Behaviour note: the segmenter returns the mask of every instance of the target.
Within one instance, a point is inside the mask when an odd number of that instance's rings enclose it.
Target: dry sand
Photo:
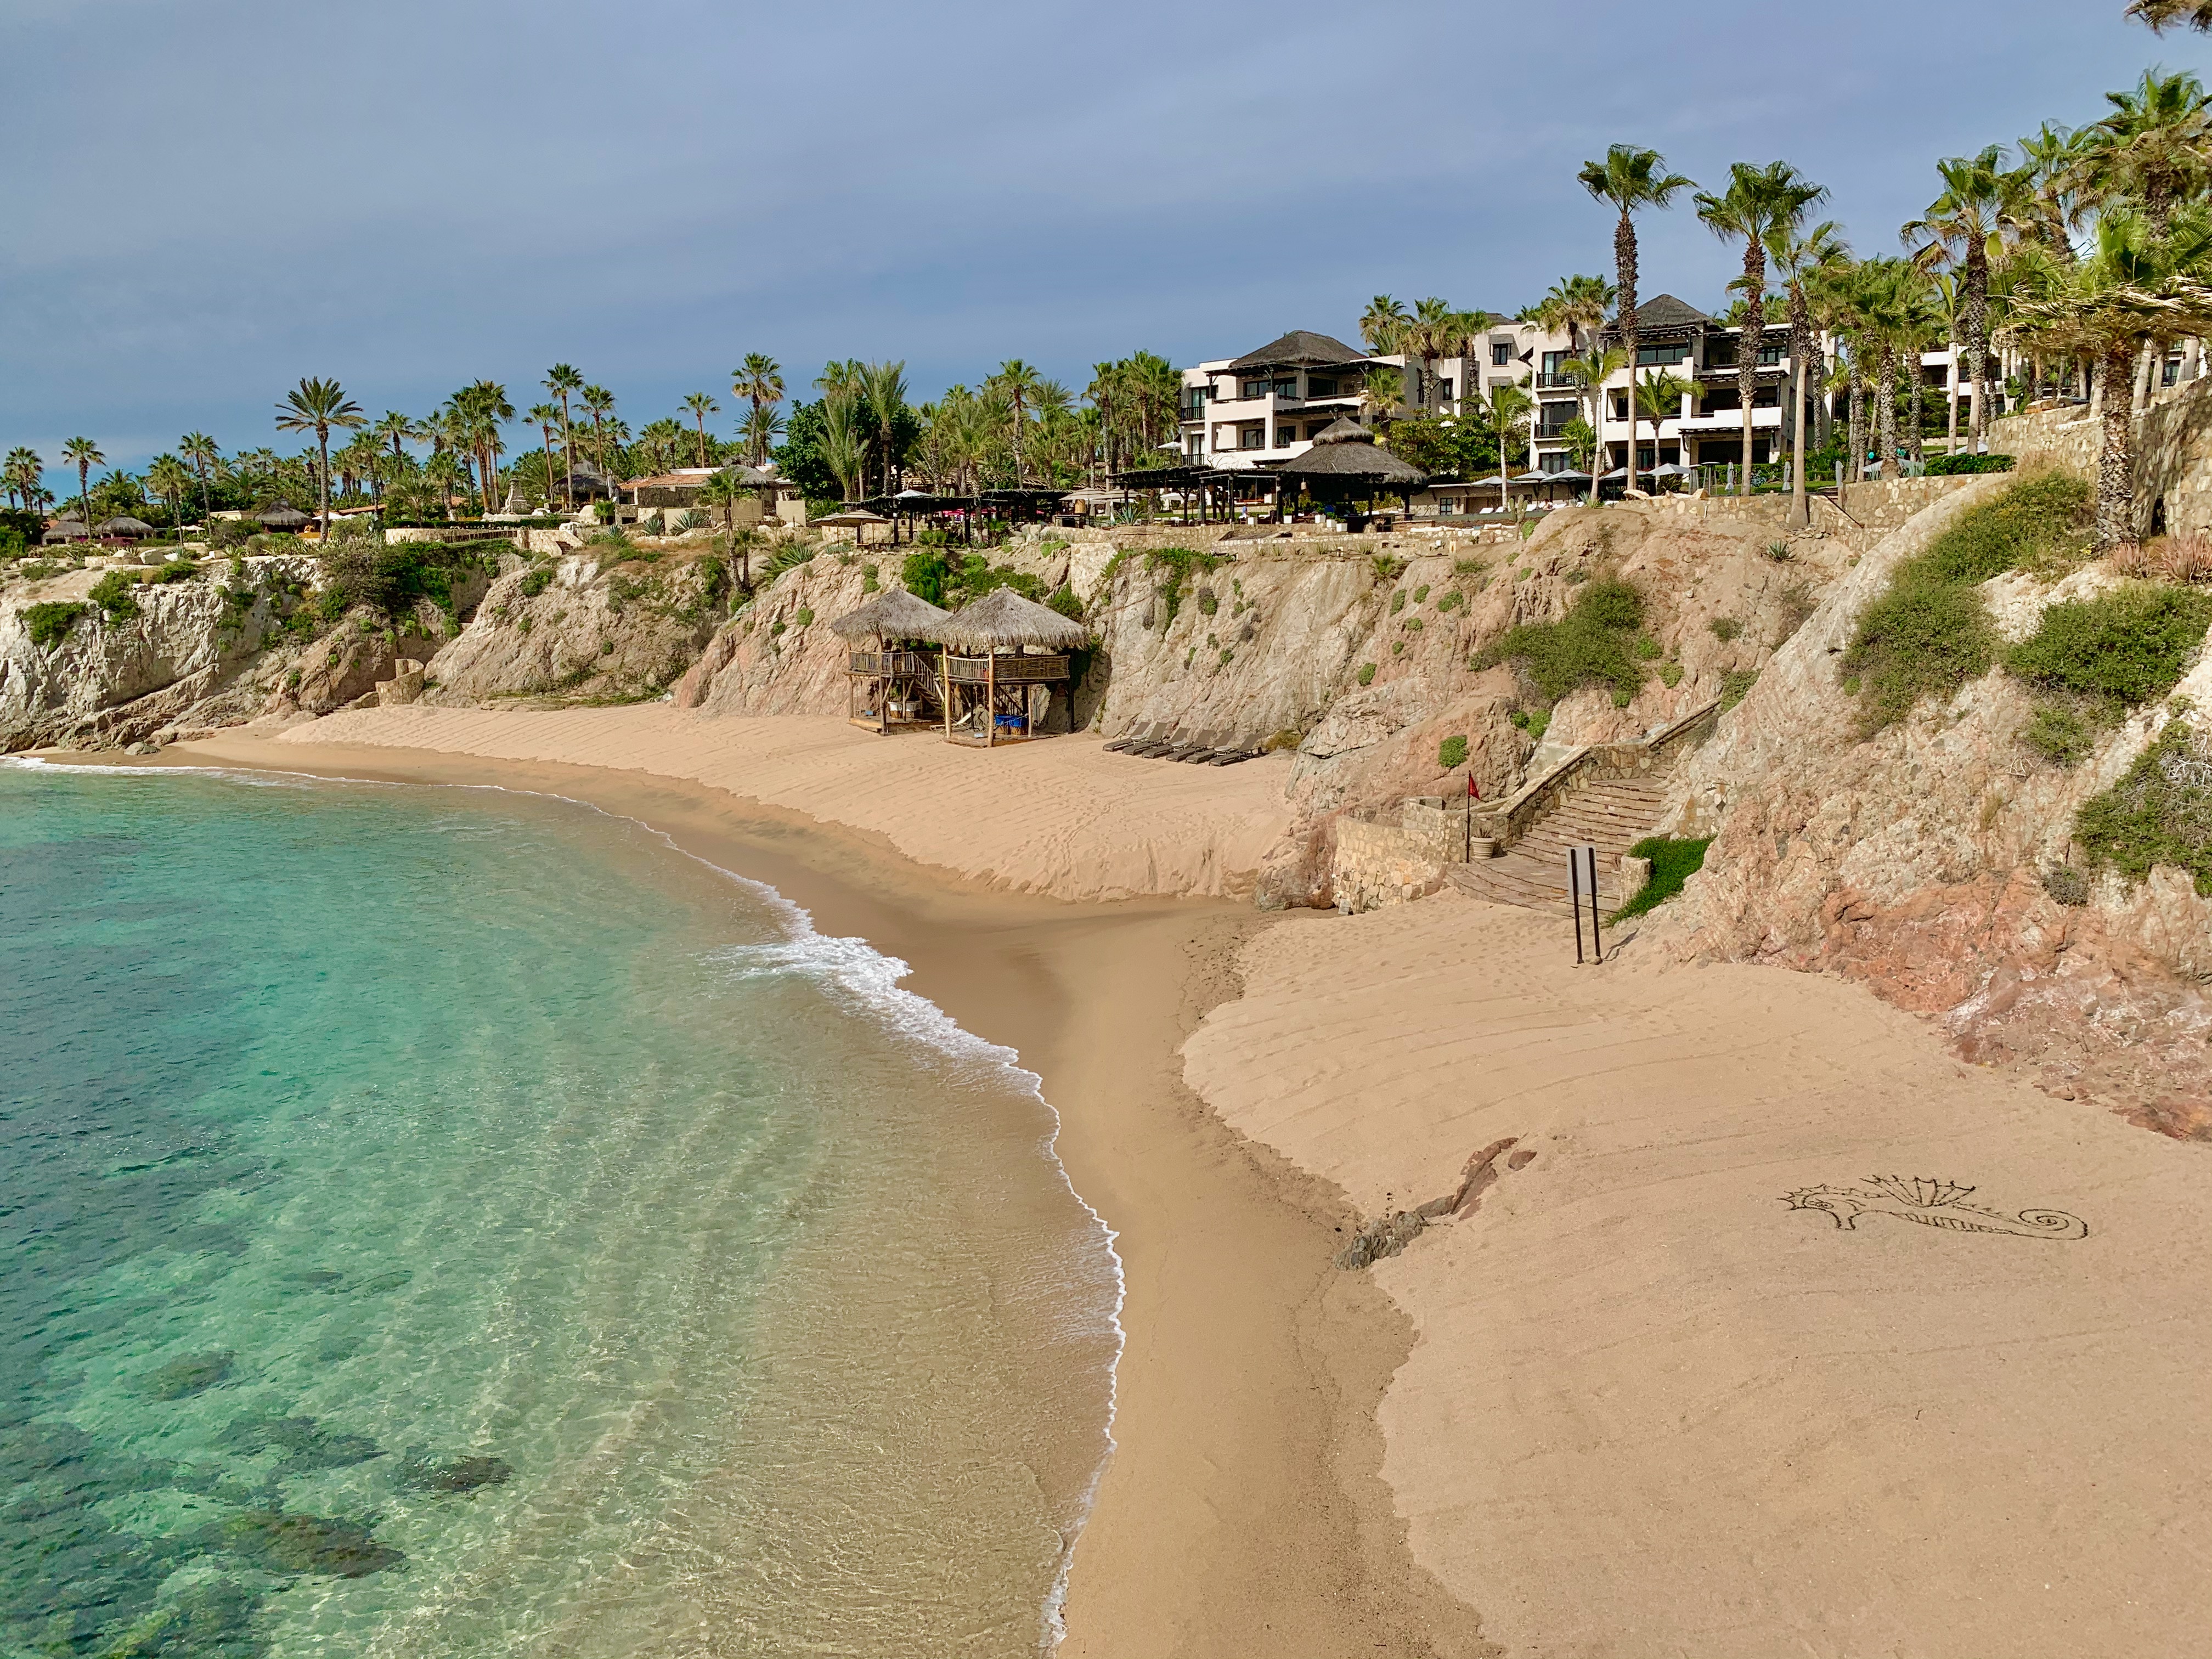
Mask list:
[[[1225,769],[1144,762],[1104,752],[1101,740],[1089,733],[981,751],[918,732],[885,738],[829,716],[716,717],[657,705],[550,712],[408,707],[343,712],[285,732],[286,744],[402,747],[489,757],[610,767],[705,784],[757,801],[882,836],[905,858],[1000,885],[1073,900],[1249,894],[1259,860],[1290,821],[1284,794],[1291,759],[1278,754]]]
[[[1183,1085],[1179,1045],[1212,1001],[1236,991],[1225,975],[1240,939],[1264,923],[1247,905],[1153,899],[1109,905],[1066,903],[945,873],[949,866],[1006,884],[1080,888],[1096,875],[1047,861],[1023,838],[1024,818],[986,821],[1009,789],[1042,816],[1045,842],[1080,855],[1133,820],[1153,842],[1143,871],[1106,846],[1103,860],[1133,880],[1236,884],[1248,820],[1266,816],[1276,762],[1213,770],[1123,760],[1066,738],[974,757],[926,738],[877,738],[834,722],[714,720],[639,709],[539,715],[400,709],[328,719],[276,742],[228,736],[166,751],[164,763],[227,764],[410,782],[495,784],[564,795],[655,825],[696,855],[775,884],[830,933],[860,936],[915,968],[908,984],[976,1033],[1018,1049],[1063,1118],[1058,1151],[1076,1188],[1114,1226],[1127,1280],[1114,1457],[1073,1559],[1065,1659],[1342,1659],[1352,1653],[1454,1659],[1484,1652],[1474,1616],[1413,1565],[1380,1472],[1383,1448],[1374,1408],[1412,1344],[1412,1326],[1373,1280],[1330,1266],[1353,1218],[1334,1189],[1224,1127]],[[860,820],[848,829],[687,781],[709,771]],[[899,799],[927,808],[910,823],[861,787],[864,763],[896,773]],[[508,752],[592,756],[603,764],[483,758],[457,751],[469,739]],[[406,733],[434,737],[448,753],[386,746]],[[939,868],[888,855],[894,841]],[[819,797],[805,786],[810,764],[826,779]]]
[[[2212,1652],[2212,1164],[2205,1152],[1952,1060],[1920,1022],[1840,981],[1758,967],[1661,968],[1624,959],[1577,970],[1565,922],[1447,896],[1350,920],[1294,919],[1248,941],[1243,998],[1216,1008],[1186,1049],[1188,1079],[1230,1122],[1341,1186],[1369,1215],[1451,1192],[1470,1154],[1510,1135],[1535,1158],[1372,1273],[1419,1325],[1416,1347],[1384,1400],[1385,1473],[1419,1559],[1483,1615],[1486,1634],[1516,1656],[2203,1655]],[[1903,1218],[1865,1180],[1891,1175],[1972,1184],[1967,1201],[2007,1214],[2056,1209],[2087,1224],[2084,1238],[1967,1231]],[[1786,1195],[1819,1186],[1859,1188],[1877,1201],[1849,1226]],[[1985,1221],[1949,1205],[1923,1216]]]

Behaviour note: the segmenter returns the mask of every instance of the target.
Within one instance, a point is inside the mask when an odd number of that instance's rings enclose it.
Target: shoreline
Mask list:
[[[231,738],[176,746],[152,763],[280,772],[392,783],[500,787],[560,797],[649,825],[688,854],[774,888],[828,934],[858,937],[913,969],[902,983],[975,1035],[1016,1051],[1060,1121],[1054,1152],[1075,1194],[1111,1228],[1123,1275],[1123,1349],[1114,1382],[1113,1451],[1073,1551],[1062,1608],[1065,1656],[1222,1654],[1257,1643],[1285,1659],[1324,1659],[1380,1648],[1413,1658],[1483,1654],[1475,1614],[1414,1562],[1382,1471],[1382,1396],[1413,1349],[1413,1324],[1370,1276],[1339,1272],[1330,1259],[1358,1219],[1338,1188],[1233,1129],[1184,1083],[1182,1044],[1210,1011],[1239,996],[1236,962],[1245,943],[1268,927],[1303,924],[1221,899],[1124,898],[1109,903],[1051,898],[917,861],[877,833],[828,823],[693,780],[601,766],[404,749]]]

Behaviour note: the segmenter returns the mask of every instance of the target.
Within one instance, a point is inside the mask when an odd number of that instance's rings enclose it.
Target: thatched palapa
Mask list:
[[[951,613],[903,589],[890,589],[830,624],[833,632],[846,639],[875,638],[880,640],[935,640],[938,629],[950,619]]]
[[[265,526],[281,529],[297,529],[313,521],[313,516],[282,501],[254,515],[257,521]]]
[[[1425,483],[1427,475],[1395,454],[1377,446],[1373,433],[1341,416],[1315,438],[1310,448],[1289,460],[1275,464],[1273,470],[1287,478],[1339,479],[1367,483],[1394,489],[1418,489]]]
[[[1010,587],[1000,587],[950,616],[929,637],[957,651],[985,653],[1031,647],[1049,650],[1070,650],[1085,645],[1090,633],[1083,624],[1025,598]]]

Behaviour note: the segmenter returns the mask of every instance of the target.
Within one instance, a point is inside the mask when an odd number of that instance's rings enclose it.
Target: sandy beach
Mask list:
[[[652,708],[541,714],[404,709],[339,715],[270,741],[230,738],[168,750],[163,761],[543,789],[640,818],[914,964],[913,987],[1042,1073],[1072,1180],[1117,1231],[1129,1279],[1115,1458],[1074,1559],[1064,1652],[1086,1656],[2212,1653],[2202,1492],[2212,1469],[2212,1413],[2200,1380],[2212,1329],[2200,1289],[2212,1264],[2212,1172],[2201,1151],[1957,1062],[1924,1024],[1842,981],[1765,968],[1661,968],[1636,952],[1578,971],[1561,921],[1446,896],[1361,916],[1259,916],[1234,896],[1281,810],[1278,762],[1211,772],[1121,761],[1079,739],[983,756],[805,720],[711,721]],[[1330,1262],[1361,1221],[1452,1193],[1482,1152],[1492,1184],[1367,1273]]]

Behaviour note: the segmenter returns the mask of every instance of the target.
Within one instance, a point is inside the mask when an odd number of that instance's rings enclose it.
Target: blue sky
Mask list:
[[[1862,250],[1884,251],[1934,192],[1932,159],[2100,113],[2102,94],[2156,64],[2205,70],[2212,46],[2123,22],[2120,0],[1871,0],[1849,9],[1727,0],[1696,6],[1279,0],[1268,8],[943,0],[935,6],[392,0],[372,8],[219,0],[0,0],[0,448],[93,435],[114,463],[136,465],[198,427],[230,448],[277,446],[270,405],[305,374],[337,377],[366,409],[424,412],[469,380],[500,379],[520,407],[556,360],[612,387],[635,426],[708,390],[732,427],[727,372],[750,349],[777,356],[796,392],[829,357],[904,358],[918,397],[1020,356],[1079,390],[1093,362],[1147,348],[1182,362],[1240,352],[1297,325],[1348,337],[1376,292],[1512,312],[1571,270],[1611,271],[1609,218],[1572,183],[1577,165],[1617,140],[1651,145],[1702,182],[1737,160],[1787,159],[1834,191],[1831,209]],[[1735,258],[1679,209],[1644,228],[1644,288],[1715,305]]]

